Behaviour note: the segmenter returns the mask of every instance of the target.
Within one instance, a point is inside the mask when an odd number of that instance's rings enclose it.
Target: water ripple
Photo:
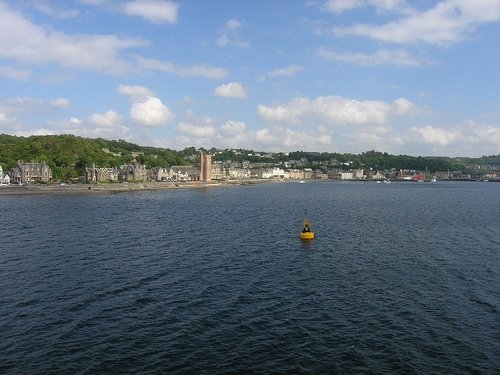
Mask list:
[[[0,372],[7,374],[30,373],[167,373],[171,374],[298,373],[383,374],[498,373],[499,263],[500,229],[495,225],[497,212],[488,208],[500,206],[499,184],[393,184],[388,188],[375,184],[312,183],[307,185],[277,184],[232,188],[92,196],[0,197],[4,211],[9,214],[0,227],[2,246],[0,261]],[[306,188],[313,198],[307,208],[319,236],[313,243],[304,243],[296,240],[303,210],[303,194]]]

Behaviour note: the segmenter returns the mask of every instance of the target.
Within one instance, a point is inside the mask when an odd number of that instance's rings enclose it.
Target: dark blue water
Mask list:
[[[96,195],[67,195],[0,196],[0,374],[193,373],[482,374],[500,373],[500,183],[394,183],[389,185],[370,183],[313,182],[304,184],[267,184],[237,187]],[[304,243],[297,239],[305,207],[319,237],[312,243]]]

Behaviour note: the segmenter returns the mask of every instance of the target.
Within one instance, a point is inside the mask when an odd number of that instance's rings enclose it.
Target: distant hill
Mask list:
[[[94,164],[99,167],[116,167],[134,162],[146,165],[147,168],[192,164],[197,159],[198,151],[194,146],[178,151],[169,149],[141,146],[121,140],[90,139],[71,135],[56,135],[21,137],[0,134],[0,164],[5,171],[14,167],[18,160],[39,162],[44,161],[51,167],[55,179],[67,180],[83,175],[85,167]],[[223,162],[240,162],[245,161],[265,165],[281,165],[286,162],[295,162],[294,167],[303,168],[307,167],[325,170],[334,166],[339,166],[344,169],[371,168],[375,170],[406,169],[431,172],[442,171],[458,171],[483,174],[492,171],[500,171],[500,155],[484,156],[480,158],[457,158],[424,156],[393,155],[372,150],[359,154],[297,151],[288,153],[270,153],[239,149],[222,149],[210,148],[209,152],[213,154],[213,160]]]
[[[68,179],[77,177],[83,174],[85,167],[94,163],[100,167],[117,167],[125,163],[137,162],[146,165],[149,169],[156,166],[163,167],[168,167],[172,165],[181,165],[188,164],[184,152],[167,149],[141,146],[121,140],[90,139],[69,135],[55,135],[22,137],[0,134],[0,164],[6,170],[13,168],[19,159],[25,162],[33,161],[38,162],[44,161],[52,168],[55,179]]]

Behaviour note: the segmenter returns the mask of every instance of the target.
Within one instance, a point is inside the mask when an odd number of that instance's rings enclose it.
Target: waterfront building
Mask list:
[[[150,177],[152,181],[168,181],[170,178],[169,168],[159,167],[153,167],[150,172]]]
[[[289,178],[292,179],[300,180],[304,179],[304,174],[302,170],[298,169],[289,169],[288,172]]]
[[[366,179],[366,176],[363,169],[357,169],[353,171],[354,178],[358,180],[362,180]]]
[[[250,170],[249,169],[241,168],[229,168],[228,171],[229,178],[236,179],[243,179],[250,178],[251,174]]]
[[[377,173],[373,173],[371,179],[374,180],[383,180],[385,179],[385,175],[379,171],[375,172]]]
[[[226,169],[224,166],[222,161],[214,161],[213,163],[212,161],[211,175],[211,179],[214,180],[222,180],[227,177],[226,173]]]
[[[120,167],[118,177],[119,181],[129,182],[136,181],[148,181],[148,173],[145,165],[133,164],[129,165],[125,164]]]
[[[312,169],[310,168],[304,168],[303,171],[303,179],[313,179],[314,177],[314,173]]]
[[[341,179],[344,180],[353,180],[354,178],[354,173],[352,172],[345,172],[341,173]]]
[[[320,170],[315,170],[314,173],[314,179],[328,179],[328,174],[326,173],[324,173]]]
[[[16,166],[11,170],[10,174],[12,182],[17,183],[44,183],[52,181],[52,171],[50,167],[43,161],[40,163],[23,163],[22,161],[18,161]]]
[[[103,168],[105,167],[97,168],[94,163],[91,167],[86,167],[85,172],[85,179],[86,183],[109,182],[117,182],[119,174],[117,168]]]
[[[3,169],[0,164],[0,185],[9,185],[10,183],[10,177],[6,172],[4,175]]]
[[[257,177],[262,179],[279,178],[283,179],[287,179],[289,178],[289,174],[282,169],[280,168],[275,167],[273,168],[263,168],[258,170],[257,173]]]
[[[191,166],[171,166],[169,173],[170,177],[175,181],[179,181],[183,182],[190,181],[200,181],[200,171],[198,168]]]
[[[212,166],[211,155],[207,153],[201,152],[200,159],[200,180],[204,182],[208,182],[212,180]]]

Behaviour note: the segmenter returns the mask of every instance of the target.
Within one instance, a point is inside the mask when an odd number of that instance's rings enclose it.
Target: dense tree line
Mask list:
[[[256,153],[252,150],[236,150],[239,154],[235,154],[230,150],[224,150],[215,155],[214,160],[218,160],[225,161],[229,160],[238,161],[247,160],[251,162],[263,162],[267,161],[279,164],[286,161],[300,161],[303,167],[317,168],[318,165],[331,166],[335,164],[344,169],[359,168],[371,168],[375,170],[387,170],[392,168],[399,169],[407,169],[423,171],[427,170],[430,172],[452,170],[463,170],[464,165],[451,159],[442,157],[419,157],[404,155],[391,155],[387,153],[372,151],[365,152],[361,154],[317,152],[306,152],[302,151],[290,152],[289,154],[277,153],[264,156],[255,156]]]
[[[94,164],[99,167],[117,167],[134,162],[141,164],[145,164],[147,168],[189,164],[195,162],[199,152],[194,146],[178,151],[167,149],[141,146],[121,140],[89,139],[71,135],[59,135],[20,137],[0,134],[0,164],[6,170],[15,166],[18,160],[39,162],[44,161],[52,168],[55,179],[70,179],[83,175],[85,167]],[[297,151],[288,153],[263,153],[242,149],[228,149],[222,150],[214,148],[205,151],[214,155],[212,160],[238,162],[247,161],[254,163],[274,163],[278,165],[288,161],[301,161],[301,167],[317,168],[337,165],[344,169],[359,168],[371,168],[375,170],[408,169],[433,172],[440,171],[464,171],[467,165],[481,165],[500,166],[500,155],[485,156],[478,158],[419,157],[404,155],[392,155],[371,150],[360,154]]]
[[[46,162],[52,170],[55,179],[70,179],[83,175],[85,167],[94,164],[99,167],[117,167],[124,164],[135,162],[145,165],[149,168],[156,167],[168,167],[174,165],[182,165],[187,163],[182,153],[172,150],[141,146],[121,140],[90,139],[69,135],[19,137],[0,134],[0,164],[6,170],[15,166],[18,160],[26,162]]]

